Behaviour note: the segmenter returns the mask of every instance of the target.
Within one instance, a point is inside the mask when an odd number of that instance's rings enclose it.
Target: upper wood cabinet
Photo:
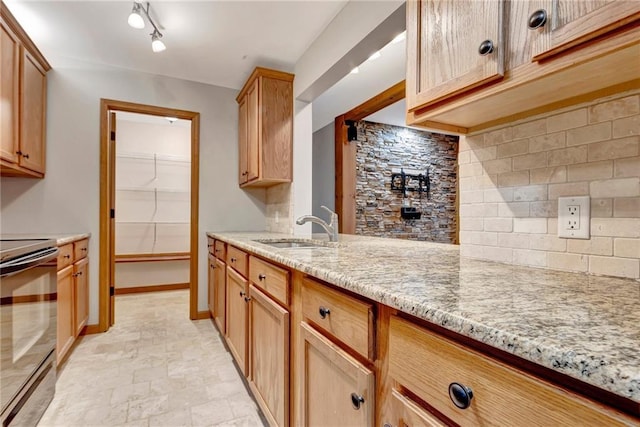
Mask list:
[[[540,13],[546,14],[548,37],[540,38],[534,56],[534,60],[540,60],[562,52],[570,48],[622,27],[632,22],[640,20],[640,2],[633,0],[545,0],[544,6],[540,8]]]
[[[239,108],[239,182],[241,187],[258,186],[269,186],[292,181],[293,100],[293,74],[258,67],[254,71],[237,97]]]
[[[473,88],[502,78],[504,74],[504,55],[503,26],[504,1],[487,1],[434,0],[430,1],[411,1],[407,3],[408,15],[408,24],[415,32],[407,42],[409,53],[407,68],[417,72],[407,74],[407,86],[413,89],[407,93],[407,102],[410,107],[431,104]]]
[[[622,91],[637,88],[640,75],[638,67],[628,66],[640,58],[640,26],[634,24],[640,19],[640,2],[628,0],[524,0],[520,1],[444,0],[409,0],[407,4],[407,124],[456,133],[470,133]],[[480,50],[490,50],[484,40],[492,40],[493,51],[484,56],[479,54]]]
[[[8,176],[44,177],[45,169],[45,127],[46,105],[46,73],[51,67],[8,10],[2,3],[0,25],[1,59],[0,87],[1,103],[0,157],[1,175]]]

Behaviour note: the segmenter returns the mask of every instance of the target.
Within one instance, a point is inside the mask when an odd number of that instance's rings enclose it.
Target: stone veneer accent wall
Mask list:
[[[484,133],[461,138],[459,155],[460,197],[460,238],[462,255],[514,264],[639,279],[640,272],[640,92],[634,91],[561,110]],[[589,195],[591,199],[591,240],[562,239],[557,237],[557,202],[559,196],[576,196]]]
[[[362,121],[357,123],[358,133],[356,161],[356,234],[374,236],[453,243],[457,240],[456,187],[458,137],[433,133],[395,126]],[[407,192],[407,200],[422,212],[421,218],[414,220],[402,219],[400,213],[403,202],[402,193],[390,190],[392,169],[415,169],[425,172],[428,166],[431,180],[430,200],[424,192],[421,199],[418,192]]]

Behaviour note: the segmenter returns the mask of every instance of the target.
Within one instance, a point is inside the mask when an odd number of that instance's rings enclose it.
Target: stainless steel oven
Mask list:
[[[35,426],[55,393],[56,367],[55,349],[57,334],[56,310],[57,298],[57,289],[56,262],[58,251],[55,240],[9,240],[1,239],[0,244],[0,397],[2,426]]]

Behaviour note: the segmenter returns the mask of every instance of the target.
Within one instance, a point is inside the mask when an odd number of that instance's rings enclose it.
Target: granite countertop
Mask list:
[[[207,234],[340,287],[538,364],[640,403],[640,281],[514,266],[460,257],[458,247],[454,245],[346,235],[340,235],[340,241],[331,247],[279,249],[252,241],[256,239],[274,239],[293,236],[264,232],[252,233],[211,232]]]
[[[57,246],[61,246],[70,243],[87,238],[90,238],[91,234],[89,233],[44,233],[40,234],[30,233],[18,233],[14,234],[3,234],[1,238],[8,239],[41,239],[45,238],[57,240],[56,241]]]

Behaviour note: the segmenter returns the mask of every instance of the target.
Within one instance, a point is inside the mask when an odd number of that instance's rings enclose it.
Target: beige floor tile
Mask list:
[[[248,393],[219,335],[209,320],[191,321],[188,317],[188,291],[172,291],[156,293],[116,296],[116,324],[106,333],[82,337],[62,369],[58,373],[56,395],[38,426],[88,427],[93,426],[107,427],[196,426],[200,425],[250,427],[264,426],[256,405]]]

